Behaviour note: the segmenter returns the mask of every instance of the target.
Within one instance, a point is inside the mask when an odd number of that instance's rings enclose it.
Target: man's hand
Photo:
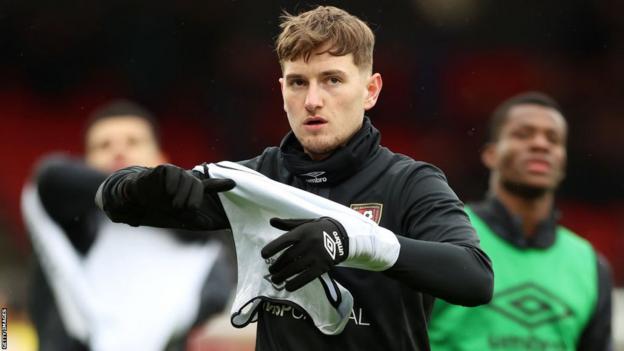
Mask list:
[[[168,164],[164,164],[144,172],[138,173],[133,177],[124,182],[122,190],[126,198],[142,206],[164,208],[176,210],[183,210],[187,209],[194,210],[199,209],[205,193],[215,193],[230,190],[235,186],[235,182],[230,179],[212,179],[212,178],[201,180],[189,172],[179,167]]]
[[[328,217],[323,217],[316,219],[288,219],[272,218],[269,223],[274,227],[288,232],[282,235],[268,244],[261,250],[261,254],[264,259],[268,259],[279,252],[285,250],[269,268],[272,281],[277,284],[281,284],[286,281],[285,287],[287,291],[295,291],[329,270],[335,265],[345,260],[349,253],[349,241],[346,231],[338,221]]]

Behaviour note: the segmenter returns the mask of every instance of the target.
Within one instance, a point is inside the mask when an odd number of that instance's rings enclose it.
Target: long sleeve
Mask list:
[[[94,215],[96,208],[93,202],[93,197],[99,185],[106,178],[104,174],[85,165],[82,161],[60,154],[56,154],[45,158],[36,166],[33,180],[45,211],[63,230],[72,244],[79,252],[85,254],[95,239]]]
[[[124,190],[124,186],[144,172],[148,172],[151,168],[132,166],[118,171],[109,176],[100,186],[95,197],[95,202],[107,215],[112,221],[124,223],[134,226],[140,225],[167,228],[172,228],[194,230],[216,230],[229,228],[229,223],[221,204],[216,195],[205,194],[199,210],[174,210],[169,203],[155,203],[144,206],[139,205],[140,201]],[[201,179],[205,177],[201,172],[189,171],[195,176]]]
[[[598,297],[595,311],[592,317],[582,333],[577,350],[582,351],[613,351],[612,326],[612,279],[610,267],[604,257],[599,256],[597,261],[598,271]]]
[[[401,249],[398,260],[393,267],[386,271],[388,275],[418,290],[451,303],[467,306],[475,306],[487,303],[491,300],[493,287],[493,275],[490,262],[486,255],[479,249],[474,247],[415,240],[400,236],[398,238],[401,245]]]
[[[87,211],[95,208],[93,198],[101,182],[106,178],[105,174],[87,166],[83,162],[61,155],[54,155],[43,160],[37,167],[35,173],[35,180],[42,203],[47,212],[56,222],[63,223],[73,220]]]
[[[394,266],[387,270],[386,274],[415,289],[455,304],[474,306],[487,303],[491,300],[494,281],[490,258],[480,249],[476,233],[463,209],[463,205],[448,185],[442,173],[433,166],[419,170],[399,196],[400,202],[405,205],[403,233],[397,233],[401,247],[398,259]]]

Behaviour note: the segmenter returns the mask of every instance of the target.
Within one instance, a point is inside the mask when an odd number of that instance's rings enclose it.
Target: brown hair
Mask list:
[[[373,32],[365,22],[343,10],[332,6],[319,6],[313,9],[295,16],[285,12],[281,17],[281,26],[282,30],[276,41],[276,51],[281,65],[288,60],[296,60],[302,57],[306,63],[313,51],[328,42],[330,46],[326,52],[332,55],[337,56],[353,54],[354,64],[360,68],[372,68],[374,42],[375,40]]]

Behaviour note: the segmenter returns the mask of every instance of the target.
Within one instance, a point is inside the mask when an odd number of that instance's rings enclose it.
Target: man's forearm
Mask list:
[[[490,261],[484,253],[478,248],[447,243],[424,241],[398,236],[401,247],[400,253],[396,263],[384,273],[415,289],[454,304],[469,306],[474,306],[488,303],[491,299],[493,291],[493,274]]]

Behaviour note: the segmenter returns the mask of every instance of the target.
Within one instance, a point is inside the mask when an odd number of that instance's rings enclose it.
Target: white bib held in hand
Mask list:
[[[377,271],[385,270],[393,265],[398,257],[400,245],[395,235],[390,231],[381,227],[361,214],[347,207],[308,192],[274,181],[255,171],[230,161],[206,165],[210,178],[229,178],[236,182],[236,187],[229,191],[218,193],[231,225],[236,247],[238,266],[238,281],[236,297],[232,309],[232,324],[237,327],[242,327],[257,319],[257,309],[263,299],[276,300],[295,305],[306,311],[320,331],[325,334],[332,335],[340,333],[348,322],[354,301],[348,290],[332,280],[327,273],[294,292],[288,292],[281,286],[276,286],[270,281],[268,269],[269,265],[261,256],[260,251],[267,244],[284,233],[268,224],[271,217],[305,219],[326,216],[339,221],[345,229],[349,238],[349,256],[340,266]],[[205,172],[205,166],[198,166],[193,170]]]

